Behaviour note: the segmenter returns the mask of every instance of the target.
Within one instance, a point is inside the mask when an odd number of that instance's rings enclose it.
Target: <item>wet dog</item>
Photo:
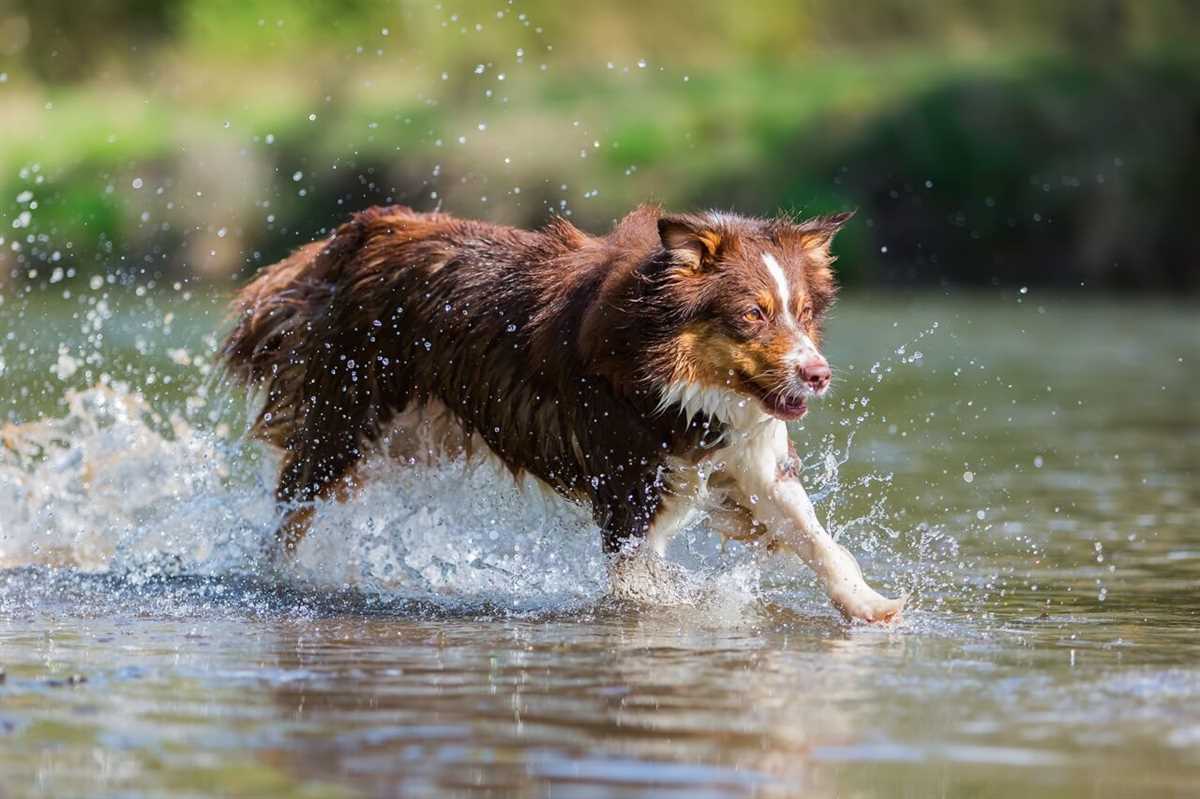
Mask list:
[[[537,232],[393,206],[359,212],[326,240],[309,244],[261,273],[236,299],[237,323],[222,347],[229,373],[265,395],[253,432],[283,452],[276,498],[289,510],[280,532],[282,547],[293,550],[306,528],[314,499],[349,495],[356,463],[373,450],[390,451],[401,463],[483,451],[497,458],[516,476],[530,476],[564,497],[589,505],[614,564],[642,545],[663,553],[669,538],[701,512],[724,535],[794,551],[815,571],[834,604],[851,618],[884,622],[898,615],[903,601],[884,598],[867,585],[853,557],[822,528],[801,482],[786,423],[804,416],[809,400],[826,392],[832,373],[819,349],[821,320],[836,292],[829,244],[848,213],[806,220],[756,219],[724,213],[664,214],[657,207],[640,206],[603,237],[589,236],[559,217]]]

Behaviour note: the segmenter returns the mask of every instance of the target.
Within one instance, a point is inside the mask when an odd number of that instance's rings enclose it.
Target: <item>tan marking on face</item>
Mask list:
[[[745,341],[739,341],[730,337],[710,323],[697,323],[686,329],[675,341],[676,365],[673,379],[704,386],[728,388],[747,394],[758,394],[776,390],[792,367],[788,360],[793,348],[794,334],[778,329],[765,335]]]
[[[673,379],[705,385],[720,386],[726,383],[722,375],[735,368],[738,360],[735,343],[709,323],[701,322],[690,325],[676,338],[675,345],[677,367]]]
[[[770,291],[760,291],[756,297],[757,303],[770,318],[776,313],[776,304],[774,296]]]

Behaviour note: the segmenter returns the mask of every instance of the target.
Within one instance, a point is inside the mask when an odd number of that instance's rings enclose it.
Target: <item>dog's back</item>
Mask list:
[[[328,241],[310,244],[264,271],[238,298],[239,318],[223,349],[231,373],[246,384],[264,389],[265,402],[253,430],[285,453],[277,494],[281,503],[302,503],[329,493],[393,424],[414,418],[405,411],[436,406],[447,410],[470,442],[476,436],[516,474],[529,473],[568,497],[590,501],[610,548],[645,529],[656,507],[663,459],[685,454],[699,445],[703,424],[653,412],[659,398],[630,378],[602,374],[606,356],[622,345],[608,331],[608,294],[617,294],[657,241],[654,210],[634,213],[607,238],[591,238],[560,219],[536,233],[395,207],[371,209],[356,215]]]

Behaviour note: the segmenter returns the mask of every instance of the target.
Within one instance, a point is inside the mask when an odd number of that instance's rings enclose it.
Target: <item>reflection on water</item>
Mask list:
[[[830,611],[806,575],[733,546],[723,552],[703,528],[683,538],[672,553],[700,588],[698,604],[633,608],[605,599],[599,547],[586,519],[461,465],[414,477],[380,469],[355,506],[326,509],[300,562],[281,575],[268,573],[264,553],[275,518],[269,500],[269,463],[236,439],[237,402],[213,396],[202,369],[206,304],[138,344],[120,323],[142,328],[154,313],[113,314],[101,368],[137,387],[87,390],[100,376],[58,377],[58,344],[26,350],[48,309],[29,306],[0,321],[0,355],[13,391],[0,462],[0,741],[0,776],[10,794],[263,796],[458,795],[610,796],[1067,795],[1187,794],[1200,778],[1200,432],[1200,334],[1192,308],[1012,301],[846,302],[829,332],[830,355],[841,369],[836,396],[797,432],[823,512],[881,584],[915,591],[915,606],[896,630],[847,627]]]

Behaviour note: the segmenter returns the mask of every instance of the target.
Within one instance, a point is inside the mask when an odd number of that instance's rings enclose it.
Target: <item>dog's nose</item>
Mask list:
[[[798,372],[801,380],[812,392],[821,392],[828,386],[831,380],[831,370],[827,362],[822,358],[798,366]]]

